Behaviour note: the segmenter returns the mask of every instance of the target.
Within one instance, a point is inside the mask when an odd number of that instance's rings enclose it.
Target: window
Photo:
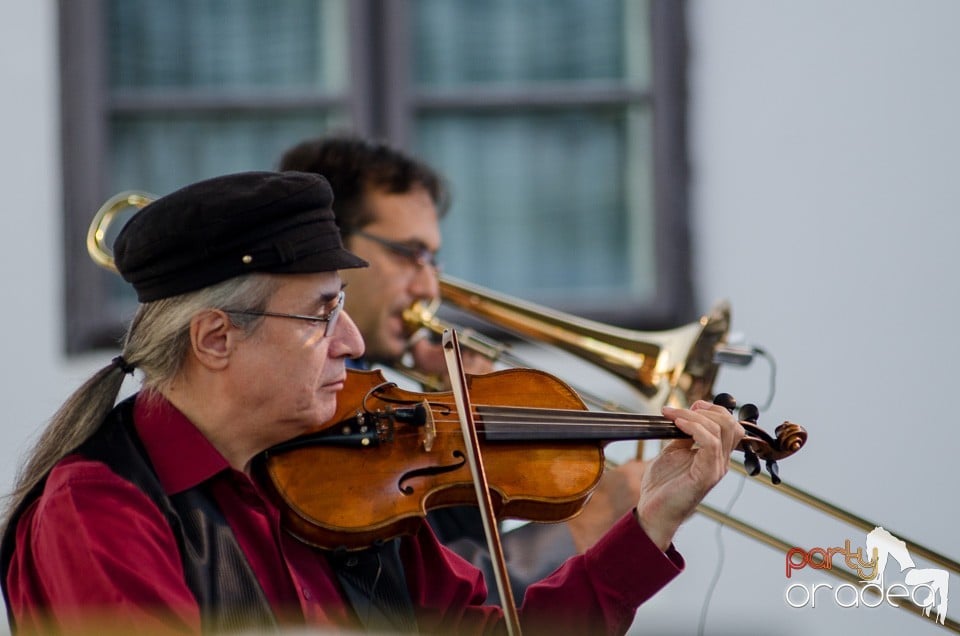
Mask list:
[[[689,319],[691,300],[687,254],[683,120],[683,4],[665,0],[287,0],[64,0],[60,1],[63,93],[67,349],[72,352],[115,344],[135,301],[118,276],[96,268],[85,253],[83,238],[94,211],[113,193],[130,188],[164,194],[192,181],[232,171],[273,168],[283,148],[337,127],[386,138],[424,158],[448,177],[453,190],[453,212],[443,221],[445,267],[450,274],[502,291],[601,320],[641,328],[673,326]]]

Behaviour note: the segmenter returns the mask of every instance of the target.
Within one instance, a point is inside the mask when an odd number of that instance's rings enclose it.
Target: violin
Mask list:
[[[423,393],[405,390],[386,380],[381,372],[349,370],[336,413],[323,429],[270,448],[260,457],[267,480],[283,504],[285,526],[294,536],[313,546],[328,549],[360,550],[379,541],[417,532],[428,510],[453,505],[478,505],[453,395],[449,392]],[[543,522],[559,522],[576,515],[588,499],[605,469],[604,445],[621,440],[688,438],[673,422],[661,416],[590,411],[572,387],[546,372],[528,369],[509,369],[466,378],[483,453],[491,497],[498,519],[510,517]],[[779,479],[775,462],[796,453],[806,443],[807,433],[801,426],[784,421],[771,436],[756,425],[757,408],[745,404],[738,415],[747,433],[738,446],[752,475],[759,472],[759,460],[764,459],[775,484]]]

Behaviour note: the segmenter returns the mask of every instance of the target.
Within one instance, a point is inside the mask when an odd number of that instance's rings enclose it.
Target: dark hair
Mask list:
[[[425,163],[383,142],[367,140],[353,135],[336,135],[303,141],[282,154],[279,167],[280,171],[297,171],[321,174],[329,181],[334,194],[333,209],[342,234],[346,236],[374,221],[364,199],[369,192],[380,191],[392,194],[406,193],[419,186],[428,192],[441,217],[445,215],[449,207],[449,195],[444,179]]]

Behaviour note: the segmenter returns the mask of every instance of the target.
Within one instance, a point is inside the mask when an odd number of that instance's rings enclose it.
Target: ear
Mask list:
[[[211,309],[196,315],[191,319],[190,327],[191,347],[193,355],[199,364],[211,370],[222,370],[228,365],[230,356],[234,348],[238,333],[226,313],[220,310]]]

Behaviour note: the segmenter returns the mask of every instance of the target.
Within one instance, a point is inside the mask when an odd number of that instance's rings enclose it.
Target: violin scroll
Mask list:
[[[807,438],[807,432],[801,425],[786,421],[775,429],[779,447],[788,455],[792,454],[798,451],[805,445]]]
[[[791,456],[805,445],[807,438],[807,432],[802,426],[786,421],[775,429],[776,437],[772,436],[757,425],[759,410],[755,405],[747,403],[739,408],[738,418],[746,433],[738,447],[744,454],[744,466],[749,475],[756,476],[760,471],[760,459],[763,459],[771,480],[775,485],[780,483],[778,460]],[[736,400],[726,392],[715,396],[714,403],[724,406],[732,413],[736,406]]]

